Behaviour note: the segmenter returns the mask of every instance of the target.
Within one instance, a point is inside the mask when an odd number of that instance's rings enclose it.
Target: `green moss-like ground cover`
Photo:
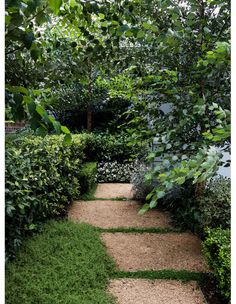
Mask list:
[[[6,304],[57,304],[61,303],[66,304],[100,304],[113,303],[112,299],[105,291],[109,276],[114,271],[114,263],[107,255],[103,246],[99,238],[99,234],[93,227],[83,224],[78,224],[68,221],[52,221],[46,224],[43,232],[28,240],[21,249],[15,262],[8,262],[6,269]]]

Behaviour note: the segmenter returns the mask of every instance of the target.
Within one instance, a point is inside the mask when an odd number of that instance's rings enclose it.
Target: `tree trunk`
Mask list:
[[[89,110],[87,112],[87,128],[88,132],[92,132],[92,112],[93,111]]]

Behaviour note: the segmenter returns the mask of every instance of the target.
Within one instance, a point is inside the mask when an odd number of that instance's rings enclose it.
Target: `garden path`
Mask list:
[[[124,278],[116,279],[111,280],[107,290],[116,297],[116,304],[201,304],[206,303],[203,295],[196,282],[192,281],[185,283],[178,280],[162,279],[158,277],[158,273],[167,271],[196,273],[209,271],[207,264],[201,252],[201,242],[198,237],[190,233],[182,232],[172,226],[169,214],[156,210],[151,210],[143,215],[138,215],[138,210],[141,206],[140,202],[133,200],[132,184],[98,184],[95,194],[94,199],[90,201],[75,201],[69,211],[69,218],[75,221],[84,222],[92,225],[101,229],[103,233],[101,235],[103,242],[107,249],[109,255],[115,260],[118,271],[125,272]],[[141,273],[151,273],[157,274],[158,279],[143,279]],[[137,278],[129,278],[134,274]],[[140,277],[136,274],[140,273]]]

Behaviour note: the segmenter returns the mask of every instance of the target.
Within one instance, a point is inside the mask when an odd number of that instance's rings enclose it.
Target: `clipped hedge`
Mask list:
[[[222,296],[226,301],[230,302],[231,273],[230,266],[231,262],[230,253],[230,229],[226,229],[224,230],[220,228],[213,229],[207,229],[207,236],[203,244],[203,249],[207,259],[210,266],[213,270],[214,275],[217,281],[217,287]]]
[[[45,219],[60,215],[64,210],[68,203],[80,195],[80,187],[78,177],[76,174],[80,169],[84,156],[83,152],[84,146],[78,137],[73,139],[73,143],[69,146],[63,145],[63,136],[46,136],[45,138],[35,137],[23,137],[6,143],[6,171],[5,173],[6,185],[5,205],[6,209],[6,248],[8,256],[13,256],[16,249],[21,243],[23,238],[31,233],[39,230],[42,223]]]
[[[93,186],[95,185],[96,181],[97,167],[96,162],[88,162],[84,164],[83,165],[81,169],[80,168],[78,179],[79,177],[80,189],[80,193],[81,195],[86,193],[90,191]]]
[[[81,133],[83,134],[73,135],[73,137],[77,137],[84,143],[85,147],[84,153],[86,157],[86,161],[100,161],[98,162],[104,161],[109,162],[116,161],[120,163],[131,161],[138,155],[140,155],[140,148],[138,144],[134,145],[131,145],[130,142],[131,141],[130,136],[124,133],[114,135],[105,133]],[[143,148],[141,153],[145,154],[145,148]]]

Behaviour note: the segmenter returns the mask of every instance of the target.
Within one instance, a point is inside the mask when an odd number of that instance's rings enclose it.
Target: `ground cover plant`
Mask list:
[[[67,221],[51,221],[46,224],[43,232],[27,241],[21,249],[17,256],[17,260],[7,264],[6,273],[6,303],[8,304],[59,303],[71,304],[74,303],[94,303],[109,304],[113,303],[112,299],[104,292],[108,281],[109,275],[114,269],[114,263],[107,255],[103,246],[99,238],[99,234],[93,227],[83,224],[78,224]]]
[[[132,175],[133,175],[136,170],[137,162],[118,163],[117,161],[112,161],[114,162],[100,162],[98,163],[97,174],[97,182],[101,183],[112,182],[120,182],[129,183],[131,180]]]

